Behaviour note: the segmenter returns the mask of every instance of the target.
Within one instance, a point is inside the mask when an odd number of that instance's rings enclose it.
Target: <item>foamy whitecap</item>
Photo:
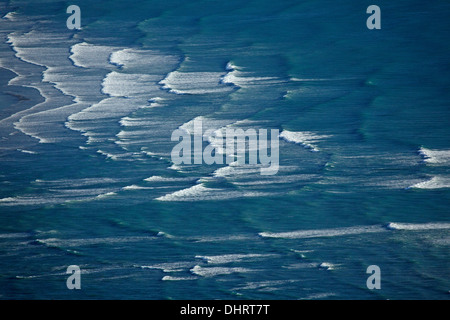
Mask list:
[[[97,150],[97,154],[98,153],[104,156],[108,159],[114,160],[118,160],[119,156],[117,155],[112,154],[104,151],[102,150]]]
[[[172,276],[164,276],[162,279],[162,281],[183,281],[196,280],[199,278],[195,277],[191,276],[192,277]]]
[[[81,43],[78,43],[72,46],[70,50],[71,54],[69,57],[73,62],[75,66],[85,68],[110,68],[109,59],[112,52],[118,48],[107,46],[95,45],[84,42]]]
[[[178,57],[165,55],[156,51],[127,48],[112,52],[108,58],[108,70],[117,69],[107,74],[101,81],[101,94],[110,96],[99,101],[95,101],[84,109],[69,116],[66,126],[71,129],[82,132],[88,139],[87,144],[102,144],[101,151],[106,150],[105,144],[109,145],[113,143],[111,150],[117,150],[117,146],[127,151],[130,145],[153,142],[151,131],[146,129],[136,130],[123,130],[118,133],[109,133],[111,126],[118,121],[123,127],[151,126],[155,123],[149,120],[133,119],[133,113],[140,109],[163,107],[165,98],[160,97],[168,94],[161,91],[158,82],[178,64]],[[108,151],[104,155],[114,160],[131,156],[134,160],[143,158],[135,153],[112,152]],[[86,44],[81,44],[74,49],[88,51],[94,49]],[[73,58],[80,64],[79,58],[76,54]]]
[[[414,223],[398,223],[392,222],[387,225],[387,228],[393,230],[407,230],[411,231],[418,230],[433,230],[450,229],[450,223],[424,223],[420,224]]]
[[[238,167],[234,166],[226,166],[218,169],[212,174],[216,177],[233,177],[252,174],[260,174],[262,165],[243,165]]]
[[[239,87],[246,87],[254,85],[264,85],[282,83],[285,81],[275,77],[258,77],[249,72],[244,72],[242,68],[235,65],[231,62],[228,62],[226,66],[228,73],[221,78],[221,82],[225,84],[230,84]]]
[[[427,189],[435,189],[446,188],[450,188],[450,178],[449,176],[439,175],[440,176],[435,176],[430,179],[426,181],[420,182],[410,186],[410,188]]]
[[[154,50],[146,50],[130,48],[119,50],[112,53],[109,58],[109,63],[115,65],[128,72],[164,75],[175,68],[179,63],[180,57],[173,55],[167,55]]]
[[[135,185],[128,185],[130,186],[126,186],[121,189],[124,190],[145,190],[154,189],[150,187],[146,187]]]
[[[377,233],[386,232],[386,229],[379,225],[373,226],[362,226],[342,228],[328,229],[306,230],[302,230],[296,231],[275,233],[267,232],[263,232],[259,233],[260,236],[268,238],[275,238],[298,239],[306,238],[327,237],[331,237],[353,235],[363,234],[370,233]]]
[[[351,227],[330,229],[304,230],[277,233],[265,232],[258,233],[261,236],[267,238],[301,239],[306,238],[331,237],[355,235],[374,233],[380,233],[387,232],[390,230],[431,230],[450,229],[450,223],[426,223],[422,224],[406,223],[390,223],[384,226],[380,225]]]
[[[317,293],[309,295],[303,298],[300,299],[305,300],[311,300],[322,299],[326,299],[333,296],[336,296],[336,293],[330,292],[326,292],[328,293]]]
[[[110,197],[118,194],[115,192],[106,192],[108,193],[101,194],[97,196],[98,199],[102,199],[108,197]]]
[[[21,149],[17,149],[17,151],[27,154],[37,154],[37,152],[28,150]]]
[[[207,132],[211,134],[225,126],[233,122],[233,120],[214,119],[202,116],[199,116],[179,126],[179,129],[183,130],[192,135],[196,134],[197,135],[202,135],[208,138]],[[198,128],[199,132],[195,132],[195,124],[201,125],[201,132],[200,127]]]
[[[220,80],[223,75],[221,72],[186,72],[174,71],[165,76],[167,77],[159,82],[164,88],[175,94],[199,94],[222,93],[230,92],[232,88],[221,83]]]
[[[21,238],[26,238],[30,236],[30,234],[26,233],[3,233],[1,234],[0,235],[0,239],[4,239]],[[1,202],[1,198],[0,200]]]
[[[34,184],[43,185],[49,188],[67,188],[86,187],[96,185],[100,185],[118,183],[124,180],[114,178],[102,177],[95,177],[93,178],[67,179],[51,180],[47,180],[37,179],[33,182]]]
[[[180,172],[183,172],[182,167],[178,165],[172,164],[171,166],[166,169],[168,169]]]
[[[150,120],[146,119],[136,118],[132,118],[128,116],[121,118],[121,120],[119,122],[120,125],[124,127],[134,127],[149,126],[155,124],[155,121]]]
[[[277,184],[282,184],[297,183],[301,182],[306,183],[311,183],[316,181],[321,178],[319,175],[307,174],[292,174],[294,175],[276,176],[258,176],[257,180],[245,181],[233,181],[233,184],[240,186],[263,186]]]
[[[140,268],[145,269],[157,269],[162,271],[165,273],[170,273],[186,271],[188,269],[193,267],[193,262],[185,261],[180,261],[178,262],[174,262],[162,263],[151,265],[146,265],[140,266]]]
[[[419,149],[419,154],[424,158],[424,162],[435,165],[450,165],[450,150],[442,150],[428,149],[423,147]]]
[[[254,241],[255,237],[254,236],[244,235],[225,235],[221,236],[213,236],[187,237],[186,240],[194,242],[201,242],[199,243],[208,242],[218,242],[239,241],[248,241],[253,239]]]
[[[132,74],[123,73],[112,71],[105,77],[102,83],[102,92],[113,97],[134,97],[142,95],[149,97],[154,93],[158,93],[157,88],[154,84],[158,83],[159,77],[158,75]]]
[[[10,34],[8,40],[19,59],[30,64],[46,67],[42,74],[42,81],[36,82],[32,75],[26,74],[24,81],[28,79],[27,83],[19,84],[25,86],[34,86],[46,100],[16,115],[21,119],[14,123],[14,127],[24,133],[39,140],[40,143],[52,143],[66,140],[72,138],[61,124],[71,114],[77,112],[88,106],[78,103],[83,101],[96,102],[101,96],[98,89],[102,75],[83,70],[74,67],[67,58],[67,48],[73,44],[75,40],[53,33],[45,33],[34,30],[23,34],[18,32]],[[44,41],[47,46],[41,46]]]
[[[238,262],[257,259],[268,258],[276,257],[278,255],[272,254],[224,254],[226,255],[204,256],[199,256],[201,255],[196,256],[196,258],[204,260],[208,263],[211,264],[224,264],[234,262]]]
[[[336,269],[337,265],[327,262],[322,262],[319,266],[320,269],[331,270],[332,270]]]
[[[300,281],[302,280],[264,280],[266,281],[261,281],[249,282],[245,283],[245,285],[232,289],[235,290],[253,290],[266,291],[283,290],[288,284],[295,283]]]
[[[254,272],[258,270],[256,270],[247,268],[237,267],[204,267],[197,265],[190,270],[192,274],[198,275],[204,277],[212,277],[222,275],[227,275],[235,273],[243,273]]]
[[[132,112],[140,108],[144,103],[141,99],[126,99],[122,97],[113,97],[104,99],[99,102],[94,104],[78,113],[73,114],[68,118],[69,122],[68,126],[72,129],[76,130],[79,126],[83,132],[88,133],[87,124],[79,123],[72,123],[75,121],[97,120],[106,119],[113,119],[120,118],[127,115]]]
[[[36,242],[50,247],[76,247],[103,244],[107,245],[121,243],[127,243],[147,241],[151,241],[157,238],[154,237],[135,236],[129,237],[116,237],[94,238],[70,239],[53,238],[41,239],[37,239]]]
[[[6,19],[12,21],[16,21],[17,19],[17,13],[12,11],[10,12],[9,12],[2,17],[4,19]]]
[[[285,141],[303,145],[304,147],[309,149],[315,152],[319,151],[318,147],[315,144],[320,141],[327,138],[332,137],[329,135],[320,135],[310,132],[296,132],[285,130],[280,133],[279,137]]]
[[[195,180],[195,178],[183,177],[167,177],[157,176],[154,176],[144,179],[144,181],[149,182],[176,182],[187,181],[191,181]]]
[[[161,197],[156,198],[156,200],[165,201],[195,201],[196,197],[201,199],[207,197],[216,190],[208,188],[202,184],[198,184],[191,187],[174,192]]]
[[[275,193],[269,192],[264,192],[232,190],[216,188],[212,188],[206,187],[201,183],[194,186],[184,189],[156,198],[156,200],[163,201],[183,201],[187,202],[202,201],[221,200],[225,200],[246,197],[255,197],[270,196]]]

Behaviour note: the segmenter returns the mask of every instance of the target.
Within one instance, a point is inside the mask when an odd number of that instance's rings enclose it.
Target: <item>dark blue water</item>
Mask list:
[[[82,30],[69,30],[66,26],[66,1],[0,1],[0,186],[0,299],[449,299],[450,285],[450,139],[450,68],[449,22],[450,4],[443,1],[425,4],[420,1],[377,1],[381,11],[381,30],[369,30],[366,25],[368,2],[340,1],[258,1],[107,1],[79,1]],[[205,129],[279,129],[279,168],[277,175],[261,175],[258,167],[234,164],[175,165],[171,158],[171,133],[178,128],[189,128],[200,119]],[[81,267],[81,290],[69,290],[66,286],[68,265]],[[381,289],[368,290],[366,269],[373,264],[381,269]]]

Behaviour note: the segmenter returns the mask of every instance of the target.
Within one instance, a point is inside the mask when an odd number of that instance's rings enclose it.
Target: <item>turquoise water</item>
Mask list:
[[[449,58],[450,4],[440,1],[432,4],[415,1],[380,2],[382,30],[366,29],[368,1],[258,1],[137,1],[79,2],[82,30],[66,29],[68,3],[61,1],[0,1],[0,89],[0,299],[449,299],[450,230]],[[263,176],[255,167],[230,165],[174,165],[169,154],[176,143],[170,140],[173,130],[187,127],[200,118],[205,128],[279,129],[280,169],[275,176]],[[66,289],[66,269],[70,264],[81,267],[81,290]],[[368,290],[366,268],[377,264],[381,270],[381,290]]]

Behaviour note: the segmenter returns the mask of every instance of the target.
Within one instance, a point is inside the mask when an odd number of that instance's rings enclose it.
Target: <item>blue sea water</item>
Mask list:
[[[154,0],[76,1],[81,10],[81,31],[66,28],[68,1],[0,1],[0,299],[449,299],[450,287],[450,90],[449,2],[376,1],[381,10],[381,30],[368,30],[366,9],[373,1],[200,1]],[[189,127],[197,118],[209,129],[237,128],[276,129],[280,130],[280,169],[276,175],[265,176],[253,167],[234,165],[173,165],[171,133],[179,127]],[[72,264],[81,267],[81,290],[68,290],[66,268]],[[381,289],[369,290],[366,285],[368,266],[377,264],[381,271]]]

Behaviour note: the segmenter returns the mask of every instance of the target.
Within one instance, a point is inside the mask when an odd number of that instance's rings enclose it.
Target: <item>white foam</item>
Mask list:
[[[322,262],[319,266],[319,268],[327,270],[332,270],[336,269],[337,265],[327,262]]]
[[[153,93],[157,93],[157,88],[155,85],[159,79],[159,76],[152,75],[138,74],[131,74],[123,73],[112,71],[105,77],[102,83],[102,92],[113,97],[134,97],[142,95],[149,97]]]
[[[113,97],[111,98],[104,99],[99,102],[85,109],[78,113],[69,116],[69,121],[97,120],[102,119],[111,119],[120,118],[138,109],[143,105],[143,101],[139,99],[126,99],[122,97]],[[72,129],[76,130],[77,128],[75,123],[69,123],[68,126]]]
[[[106,133],[98,133],[104,127],[110,128],[112,121],[120,121],[121,126],[131,126],[152,125],[149,121],[139,119],[135,120],[129,115],[141,108],[154,108],[163,106],[161,95],[168,95],[161,91],[158,82],[178,64],[178,57],[165,55],[151,50],[139,50],[130,48],[113,51],[119,48],[103,46],[93,46],[86,43],[82,43],[73,46],[71,58],[77,66],[86,66],[91,62],[91,67],[102,65],[103,70],[117,69],[108,73],[101,81],[101,93],[110,96],[100,101],[95,101],[82,110],[69,116],[66,125],[70,129],[82,132],[88,139],[88,144],[105,143],[112,142],[124,149],[131,143],[136,143],[136,137],[144,136],[148,137],[148,131],[143,130],[139,132],[123,131],[113,137]],[[118,155],[105,152],[105,155],[115,160],[119,157],[134,154]],[[97,52],[99,61],[91,61],[88,56]],[[104,63],[106,55],[108,59],[106,69]]]
[[[121,189],[124,190],[138,190],[145,189],[147,188],[136,185],[128,185],[130,186],[126,186]]]
[[[146,50],[127,48],[112,53],[109,60],[111,64],[121,67],[124,71],[139,73],[164,75],[175,68],[179,62],[179,57],[174,55],[166,55],[154,50]]]
[[[73,44],[75,39],[67,39],[67,35],[60,35],[52,33],[47,34],[33,31],[25,34],[13,33],[10,38],[10,43],[16,47],[17,56],[25,61],[46,67],[43,76],[40,91],[44,93],[45,102],[28,110],[26,113],[30,113],[35,110],[39,111],[24,116],[15,124],[16,128],[27,134],[40,140],[40,143],[51,143],[61,141],[73,136],[60,126],[60,122],[64,122],[70,115],[78,113],[90,105],[99,101],[102,97],[100,90],[105,68],[113,68],[108,62],[108,57],[114,48],[107,46],[96,46],[84,42]],[[73,101],[81,103],[68,105],[67,97],[59,97],[60,93],[49,90],[47,86],[44,86],[45,82],[49,82],[66,96],[73,97]],[[68,61],[67,48],[71,45],[71,53]],[[75,130],[80,129],[68,124],[67,128]],[[42,42],[46,42],[48,46],[42,47]],[[75,68],[74,66],[83,68]]]
[[[185,238],[188,240],[194,242],[201,242],[199,243],[206,242],[217,242],[238,241],[247,241],[256,239],[252,236],[244,235],[225,235],[223,236],[211,236],[195,237],[191,237]]]
[[[97,150],[97,154],[98,153],[104,156],[109,159],[116,160],[118,160],[119,157],[116,155],[106,152],[102,150]]]
[[[145,179],[144,180],[144,181],[149,182],[176,182],[187,181],[191,181],[195,180],[195,178],[191,178],[185,177],[187,178],[181,177],[177,178],[171,177],[153,176]]]
[[[256,192],[234,191],[225,189],[213,188],[206,187],[201,183],[194,186],[184,189],[156,198],[156,200],[163,201],[181,201],[190,202],[199,201],[222,200],[231,199],[245,197],[254,197],[269,196],[275,193],[263,192]]]
[[[425,223],[421,224],[409,223],[398,223],[392,222],[387,225],[387,228],[393,230],[406,230],[410,231],[419,230],[435,230],[450,229],[450,223]]]
[[[24,196],[10,197],[0,199],[0,206],[31,206],[38,205],[59,204],[68,202],[79,201],[90,201],[113,195],[113,192],[104,192],[111,189],[103,188],[101,189],[49,189],[50,193],[45,194],[41,196],[36,197],[27,195]]]
[[[155,189],[152,187],[146,187],[135,185],[128,185],[130,186],[126,186],[121,189],[124,190],[146,190]]]
[[[206,131],[215,131],[224,126],[229,124],[233,122],[233,120],[221,120],[210,118],[208,118],[203,116],[199,116],[179,126],[179,129],[183,130],[192,135],[193,135],[197,132],[194,132],[194,125],[197,121],[197,123],[201,123],[202,127],[202,132],[198,132],[202,135],[206,134]]]
[[[120,141],[115,141],[116,145],[117,144],[125,143],[122,141],[127,141],[136,137],[139,137],[144,136],[150,132],[146,129],[142,129],[140,130],[122,130],[115,136],[122,140]]]
[[[441,175],[439,176],[435,176],[430,179],[426,181],[417,183],[411,186],[409,187],[411,188],[426,189],[435,189],[446,188],[450,188],[450,177]]]
[[[292,174],[294,175],[278,176],[258,176],[258,180],[244,181],[233,181],[233,184],[240,186],[263,186],[277,184],[287,184],[295,182],[296,183],[301,182],[308,183],[313,182],[321,177],[319,175],[307,174]]]
[[[310,132],[296,132],[284,130],[280,133],[279,137],[285,140],[285,141],[303,145],[304,147],[309,149],[315,152],[319,151],[318,147],[314,144],[324,139],[331,137],[330,135],[320,135]]]
[[[358,80],[355,78],[301,78],[291,77],[290,80],[296,82],[316,82],[331,81],[335,81],[352,80]]]
[[[110,67],[109,62],[109,58],[112,52],[118,49],[114,47],[95,45],[84,42],[78,43],[72,46],[70,50],[71,54],[69,57],[73,62],[75,66],[86,68],[106,68]]]
[[[220,80],[224,73],[219,72],[186,72],[174,71],[165,76],[167,77],[159,82],[164,88],[175,94],[198,94],[221,93],[232,91],[232,88],[220,83]]]
[[[119,122],[120,125],[124,127],[139,127],[150,124],[149,121],[143,120],[140,121],[136,119],[131,118],[127,116],[128,117],[123,117]]]
[[[26,33],[15,32],[9,35],[8,41],[11,45],[19,59],[31,64],[46,67],[42,74],[42,81],[38,82],[34,79],[35,74],[24,74],[24,84],[18,83],[28,87],[30,82],[40,93],[44,97],[45,101],[15,115],[21,119],[13,124],[15,128],[32,137],[39,139],[39,143],[53,143],[63,140],[68,137],[66,130],[59,125],[71,114],[85,108],[85,105],[71,104],[72,101],[79,102],[85,99],[90,102],[95,101],[100,94],[98,88],[102,75],[97,75],[91,72],[74,68],[67,58],[67,47],[73,44],[74,40],[63,35],[52,33],[45,33],[34,30]],[[41,46],[44,41],[47,46]]]
[[[193,267],[193,263],[188,261],[180,261],[178,262],[173,262],[163,263],[151,265],[144,265],[140,267],[143,269],[157,269],[163,271],[164,273],[168,273],[186,271],[186,269]]]
[[[327,229],[307,230],[303,230],[287,232],[275,233],[267,232],[263,232],[259,233],[260,236],[268,238],[274,238],[297,239],[309,238],[326,237],[331,237],[353,235],[363,234],[370,233],[375,233],[386,232],[388,229],[378,225],[373,226],[360,226],[343,228]]]
[[[117,195],[117,193],[113,192],[106,192],[108,193],[101,194],[96,197],[99,199],[101,199],[112,196]]]
[[[168,169],[180,172],[183,172],[181,167],[177,165],[173,164],[171,166],[166,169]]]
[[[446,237],[448,238],[437,239],[431,240],[431,242],[433,245],[446,246],[450,246],[450,237]]]
[[[240,71],[243,69],[228,61],[226,69],[229,72],[221,78],[221,82],[225,84],[230,84],[239,87],[247,87],[253,85],[275,84],[285,82],[279,78],[273,77],[256,77],[249,72]]]
[[[182,277],[168,276],[164,276],[162,279],[162,281],[182,281],[195,280],[199,278],[195,277]]]
[[[4,234],[0,234],[0,239],[20,238],[25,238],[30,236],[29,234],[25,233],[2,233]],[[1,198],[0,200],[1,202]]]
[[[284,266],[282,267],[290,270],[303,269],[317,268],[319,264],[311,262],[309,263],[302,262],[300,263],[295,263]]]
[[[425,162],[429,164],[438,165],[450,165],[450,150],[442,150],[428,149],[423,147],[419,149],[419,154],[423,157]]]
[[[336,294],[332,292],[327,292],[329,293],[318,293],[309,295],[306,297],[301,299],[304,300],[310,300],[321,299],[325,299],[334,296],[336,296]]]
[[[216,177],[224,177],[234,182],[238,185],[246,186],[268,184],[280,184],[305,180],[311,180],[318,177],[315,175],[302,174],[298,175],[293,174],[289,175],[275,175],[267,176],[261,175],[261,168],[268,167],[260,164],[240,164],[237,162],[231,162],[228,166],[222,167],[214,171],[213,176]],[[279,166],[278,173],[291,172],[299,169],[298,167],[292,166]],[[251,180],[245,181],[237,181],[240,179],[247,179],[251,177]]]
[[[260,236],[267,238],[299,239],[325,237],[332,237],[354,235],[373,233],[380,233],[387,232],[390,230],[435,230],[450,229],[450,223],[426,223],[422,224],[404,223],[393,223],[395,222],[387,224],[386,226],[377,225],[369,226],[360,226],[343,228],[308,230],[301,230],[297,231],[276,233],[264,232],[259,233]]]
[[[6,19],[12,21],[16,21],[17,19],[17,13],[15,12],[9,12],[2,17],[4,19]]]
[[[279,78],[271,77],[258,77],[246,76],[242,73],[237,71],[232,71],[224,76],[221,81],[226,84],[232,84],[239,87],[247,87],[253,85],[270,84],[277,83],[281,83],[284,82],[278,79]]]
[[[239,69],[240,68],[233,63],[234,62],[229,61],[226,66],[226,70],[229,71],[231,71]]]
[[[107,244],[128,243],[135,242],[150,241],[156,239],[155,237],[149,237],[136,236],[132,237],[116,237],[94,238],[70,239],[51,238],[43,239],[37,239],[36,242],[43,244],[50,247],[73,247],[94,245],[103,244]]]
[[[158,198],[156,198],[156,200],[165,201],[190,201],[187,199],[203,198],[215,190],[206,187],[202,184],[198,184],[191,187],[174,192]]]
[[[198,275],[204,277],[212,277],[220,275],[227,275],[235,273],[245,273],[254,272],[257,270],[247,268],[237,267],[204,267],[197,265],[190,270],[192,274]]]
[[[51,204],[57,202],[57,200],[48,198],[35,197],[25,196],[20,196],[16,197],[8,197],[0,199],[0,205],[9,206],[32,205]]]
[[[44,67],[59,67],[67,63],[67,47],[73,44],[74,40],[68,40],[66,34],[45,33],[34,30],[26,33],[14,32],[9,34],[6,41],[11,45],[17,56],[20,59],[31,64],[38,65]],[[46,43],[46,46],[42,46],[42,43]]]
[[[201,255],[196,256],[196,258],[204,260],[208,263],[211,264],[224,264],[234,262],[240,262],[244,260],[249,260],[265,258],[275,257],[278,255],[272,254],[224,254],[226,255],[204,256],[199,256]]]
[[[226,166],[218,169],[212,174],[216,177],[229,177],[242,175],[255,174],[259,174],[261,171],[261,165],[243,165],[238,167],[234,166]]]
[[[89,186],[101,184],[110,184],[120,182],[123,180],[119,179],[99,177],[93,178],[70,179],[50,180],[46,180],[36,179],[33,183],[41,185],[45,185],[49,188],[71,188]]]
[[[37,152],[33,151],[26,150],[22,149],[17,149],[17,151],[28,154],[37,154]]]
[[[265,281],[249,282],[243,286],[232,289],[235,290],[253,290],[266,291],[283,290],[287,284],[295,283],[301,281],[299,280],[269,280]]]

